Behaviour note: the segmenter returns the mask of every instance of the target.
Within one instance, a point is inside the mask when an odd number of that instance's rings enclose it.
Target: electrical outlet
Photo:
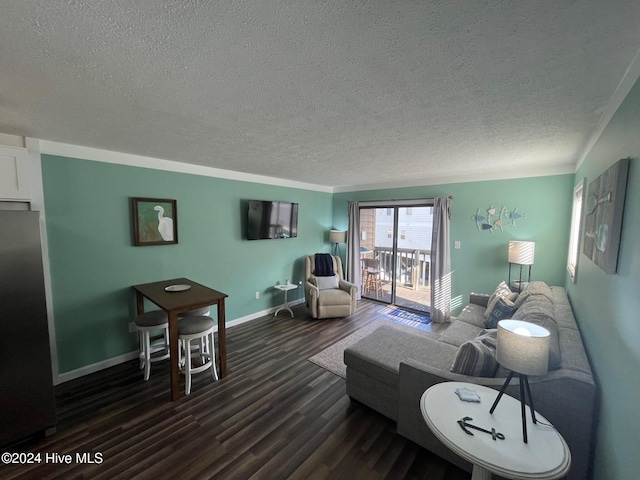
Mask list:
[[[256,291],[255,296],[256,299],[259,299],[260,294],[259,291]]]
[[[135,323],[134,322],[130,322],[128,325],[129,334],[130,333],[132,333],[136,331]]]
[[[454,244],[454,249],[461,249],[461,242],[459,241],[455,241]]]

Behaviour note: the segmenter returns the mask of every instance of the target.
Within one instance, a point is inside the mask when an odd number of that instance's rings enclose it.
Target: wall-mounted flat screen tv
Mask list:
[[[281,201],[271,201],[249,200],[248,205],[247,228],[247,240],[291,238],[297,237],[298,211],[298,203],[294,203]]]

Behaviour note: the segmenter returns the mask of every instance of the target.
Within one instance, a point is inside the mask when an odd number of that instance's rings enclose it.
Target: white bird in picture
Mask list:
[[[154,208],[154,210],[158,211],[158,230],[161,236],[164,241],[173,241],[173,219],[168,217],[164,217],[164,210],[162,206],[156,205]]]

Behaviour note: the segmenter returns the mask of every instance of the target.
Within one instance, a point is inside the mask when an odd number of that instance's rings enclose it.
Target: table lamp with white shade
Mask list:
[[[489,411],[492,415],[513,376],[518,374],[519,381],[523,435],[523,441],[527,444],[526,409],[526,396],[528,396],[533,424],[537,423],[535,416],[535,410],[528,380],[528,375],[543,375],[547,373],[549,352],[550,332],[541,326],[527,322],[516,320],[503,320],[498,322],[497,341],[497,363],[511,371]]]
[[[529,282],[531,277],[531,267],[534,263],[535,247],[535,242],[529,241],[509,241],[508,250],[509,274],[509,286],[511,286],[511,266],[515,264],[520,266],[520,274],[518,284],[518,293],[522,284],[522,274],[523,266],[529,266],[527,282]]]

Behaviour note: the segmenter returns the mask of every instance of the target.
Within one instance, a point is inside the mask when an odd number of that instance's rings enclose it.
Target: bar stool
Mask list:
[[[212,318],[207,316],[188,316],[181,319],[178,324],[179,340],[179,357],[180,373],[185,374],[185,394],[189,395],[191,391],[192,377],[193,374],[199,373],[211,368],[213,379],[218,381],[215,359],[214,326],[214,322]],[[199,340],[198,345],[192,346],[191,340]],[[194,363],[202,363],[199,365],[194,365]]]
[[[134,319],[134,323],[139,336],[139,349],[140,369],[144,368],[144,380],[147,382],[150,376],[151,363],[163,360],[169,358],[170,354],[169,348],[168,327],[168,317],[167,313],[161,310],[153,310],[139,315]],[[158,341],[151,342],[151,332],[161,330],[164,336]]]
[[[365,286],[364,288],[365,294],[369,294],[372,290],[375,291],[376,300],[379,296],[382,291],[382,286],[380,276],[380,261],[377,259],[364,259],[365,271]]]
[[[190,316],[210,316],[210,306],[207,306],[184,312],[179,314],[178,317],[180,319]]]
[[[179,322],[183,320],[184,318],[192,316],[210,316],[210,306],[207,306],[199,308],[196,309],[183,312],[178,315],[178,320]],[[209,345],[207,339],[207,349]]]

